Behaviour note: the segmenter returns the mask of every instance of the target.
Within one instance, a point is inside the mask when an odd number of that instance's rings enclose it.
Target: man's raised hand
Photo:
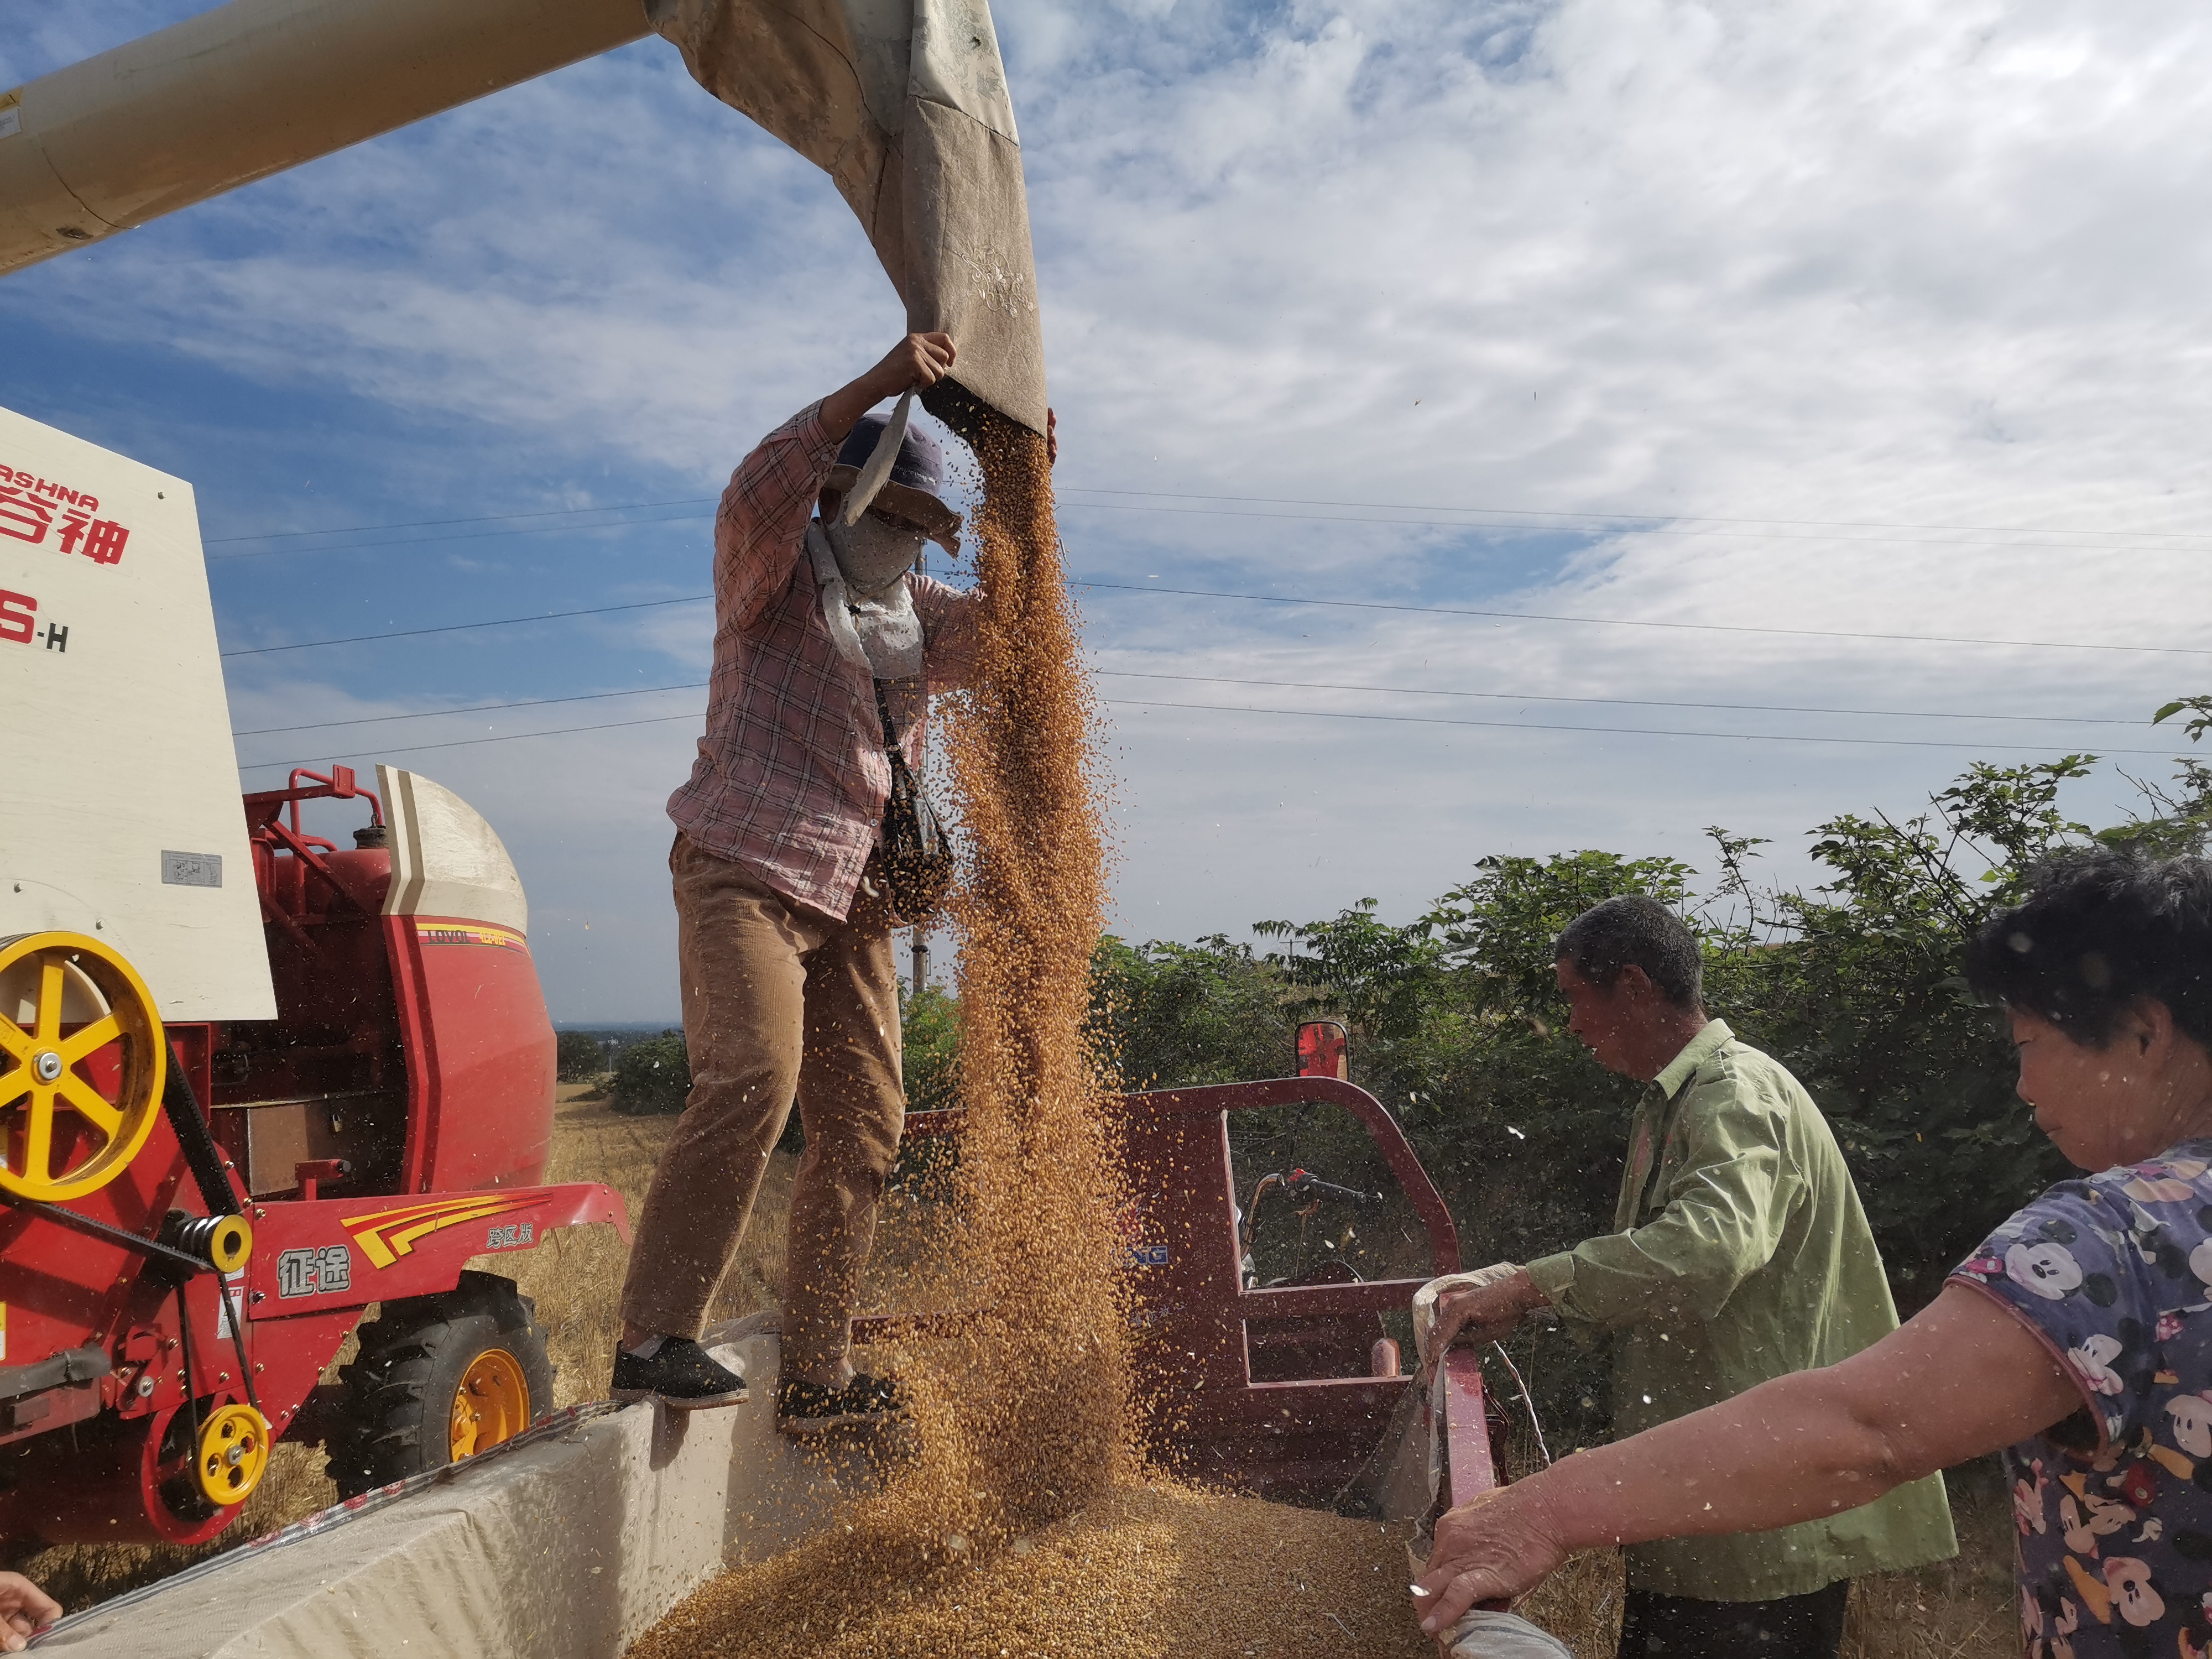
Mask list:
[[[878,397],[895,397],[910,389],[921,390],[931,387],[949,373],[957,352],[950,334],[938,331],[907,335],[872,369],[866,378],[878,386]]]
[[[841,441],[866,412],[885,398],[934,386],[948,374],[957,353],[950,334],[940,332],[908,334],[864,374],[823,399],[818,416],[830,439]]]

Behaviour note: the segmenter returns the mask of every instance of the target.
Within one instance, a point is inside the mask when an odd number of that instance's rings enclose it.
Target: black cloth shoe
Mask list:
[[[905,1419],[909,1410],[903,1389],[896,1379],[878,1377],[862,1373],[841,1390],[787,1377],[778,1381],[776,1400],[778,1429],[787,1435],[807,1436],[841,1428],[875,1426]]]
[[[618,1347],[614,1365],[611,1394],[616,1402],[626,1404],[649,1398],[657,1399],[671,1409],[682,1411],[738,1405],[750,1399],[744,1378],[711,1358],[695,1340],[667,1336],[649,1359]]]

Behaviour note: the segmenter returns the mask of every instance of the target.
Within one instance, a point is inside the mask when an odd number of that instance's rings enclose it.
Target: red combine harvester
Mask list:
[[[532,1249],[562,1226],[627,1220],[619,1196],[599,1184],[542,1185],[553,1115],[554,1039],[529,950],[521,884],[496,834],[459,798],[425,779],[385,766],[372,793],[341,766],[240,800],[190,487],[0,410],[0,607],[37,620],[42,632],[0,626],[0,689],[46,751],[13,756],[0,790],[0,1539],[204,1541],[234,1520],[282,1437],[322,1439],[342,1492],[356,1493],[504,1441],[551,1409],[552,1371],[528,1300],[470,1259]],[[302,800],[360,801],[369,817],[344,849],[301,830]],[[103,558],[62,533],[73,517],[104,524]],[[360,1354],[328,1388],[319,1376],[358,1325]]]

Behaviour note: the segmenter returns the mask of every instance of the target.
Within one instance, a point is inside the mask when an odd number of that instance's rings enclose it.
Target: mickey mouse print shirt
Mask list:
[[[2084,1411],[2005,1453],[2018,1530],[2023,1646],[2030,1659],[2199,1659],[2212,1652],[2212,1139],[2185,1142],[2149,1162],[2058,1184],[2008,1219],[1952,1276],[1998,1300],[2036,1333],[2081,1391]]]

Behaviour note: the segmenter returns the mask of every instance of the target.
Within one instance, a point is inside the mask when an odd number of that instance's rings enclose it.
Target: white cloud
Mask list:
[[[1162,586],[1691,623],[1964,637],[2194,645],[2212,587],[2203,560],[2212,22],[2183,9],[1826,0],[1786,8],[1653,0],[1087,5],[1029,0],[1000,17],[1025,139],[1076,570]],[[672,52],[653,41],[259,185],[53,271],[87,330],[294,389],[323,384],[427,422],[500,434],[519,478],[568,475],[563,501],[719,483],[753,434],[864,364],[897,326],[890,292],[828,182],[690,86]],[[1692,855],[1706,823],[1775,837],[1777,869],[1805,876],[1799,831],[1839,810],[1908,809],[1978,751],[1598,736],[1110,708],[1108,743],[1121,777],[1120,926],[1176,936],[1379,896],[1401,915],[1460,878],[1480,853],[1595,845]],[[2132,718],[2207,679],[2203,659],[1537,623],[1112,594],[1085,599],[1093,653],[1107,667],[1543,696]],[[611,918],[541,953],[566,997],[667,984],[658,805],[687,764],[681,729],[445,751],[519,849],[541,915]],[[2142,729],[1474,702],[1441,714],[1642,728],[2139,746]],[[1239,514],[1449,518],[1297,506],[1310,501],[1717,517],[1510,537]],[[1107,697],[1437,714],[1435,699],[1104,680]],[[610,629],[660,672],[699,660],[704,617],[683,612]],[[1078,487],[1240,497],[1153,514]],[[453,463],[379,441],[395,484]],[[145,21],[145,9],[94,7],[83,31]],[[2033,526],[2031,536],[1881,526]],[[2083,791],[2094,816],[2122,787]]]

